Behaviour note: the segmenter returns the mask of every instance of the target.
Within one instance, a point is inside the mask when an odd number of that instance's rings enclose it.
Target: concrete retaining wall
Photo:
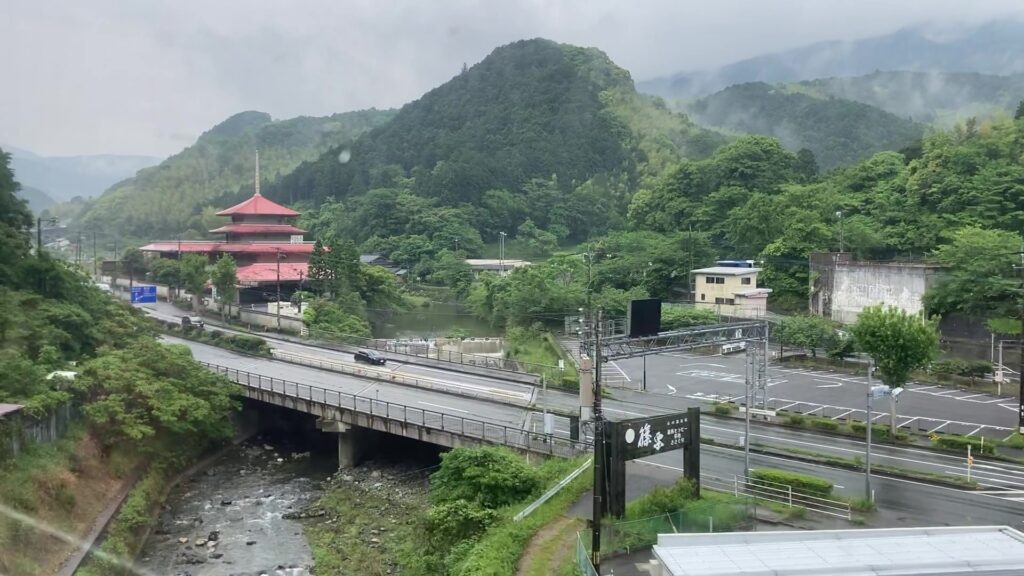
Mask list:
[[[812,312],[846,324],[854,323],[862,310],[867,307],[881,304],[895,306],[909,313],[918,314],[923,312],[922,299],[926,291],[937,279],[940,267],[920,263],[853,261],[848,253],[812,254],[811,261],[812,280],[810,306]]]

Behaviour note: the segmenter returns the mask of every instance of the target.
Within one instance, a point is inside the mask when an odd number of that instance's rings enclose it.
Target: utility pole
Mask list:
[[[867,379],[866,422],[865,420],[866,436],[865,473],[865,498],[873,502],[871,486],[871,451],[872,429],[872,408],[873,386],[872,381],[873,363],[873,359],[869,359]]]
[[[1024,246],[1022,246],[1021,256],[1021,265],[1016,267],[1021,274],[1021,299],[1019,303],[1021,320],[1021,330],[1018,334],[1018,371],[1020,390],[1018,405],[1018,433],[1024,434]]]
[[[604,463],[605,456],[604,433],[601,394],[601,347],[600,328],[594,332],[594,366],[593,370],[594,402],[593,406],[595,430],[594,443],[594,477],[592,523],[592,562],[598,575],[600,574],[601,523],[606,489]],[[602,313],[599,309],[597,315],[597,322],[599,326],[602,319]]]
[[[276,265],[277,281],[277,298],[276,296],[277,306],[276,315],[277,331],[281,332],[281,286],[280,269],[281,253],[279,248],[277,251]]]
[[[754,361],[753,357],[750,353],[749,349],[752,342],[748,342],[748,350],[745,356],[745,388],[746,394],[744,410],[745,415],[744,422],[744,482],[748,482],[750,475],[750,454],[749,450],[750,440],[750,430],[751,408],[753,393],[753,383]]]
[[[500,275],[504,277],[505,270],[504,266],[505,252],[505,241],[506,233],[502,231],[503,232],[499,232],[500,242],[500,254],[499,258],[500,266]]]
[[[97,269],[97,262],[98,258],[97,247],[97,235],[95,229],[92,234],[93,246],[93,274],[94,278],[98,278]]]
[[[840,253],[844,253],[844,246],[843,211],[837,211],[836,215],[839,220],[840,230]]]

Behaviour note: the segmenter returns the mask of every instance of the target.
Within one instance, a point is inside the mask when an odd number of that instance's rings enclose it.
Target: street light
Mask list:
[[[844,241],[843,218],[843,212],[840,210],[834,213],[839,221],[840,229],[840,253],[844,252]]]
[[[891,388],[885,385],[872,385],[872,381],[871,376],[874,368],[873,362],[869,361],[868,372],[868,386],[866,410],[866,423],[865,421],[866,435],[865,472],[865,498],[872,502],[874,501],[873,492],[871,488],[871,452],[872,430],[872,400],[889,396],[896,400],[903,391],[903,388]]]
[[[504,232],[499,232],[500,240],[499,263],[500,261],[500,275],[504,277],[504,260],[505,248],[504,250],[506,233]]]

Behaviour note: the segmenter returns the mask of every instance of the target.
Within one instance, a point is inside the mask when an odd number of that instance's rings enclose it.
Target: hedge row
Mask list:
[[[769,488],[779,488],[778,484],[791,486],[794,492],[821,498],[830,498],[834,486],[831,482],[817,477],[775,469],[761,468],[751,472],[752,484]]]
[[[992,441],[983,443],[980,438],[949,435],[933,437],[933,441],[938,447],[946,449],[953,450],[966,454],[967,446],[971,446],[972,452],[979,454],[985,454],[994,455],[996,451],[996,442]]]

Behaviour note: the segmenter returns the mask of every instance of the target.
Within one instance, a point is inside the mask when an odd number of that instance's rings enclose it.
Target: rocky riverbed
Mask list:
[[[319,513],[312,506],[322,494],[322,485],[337,464],[333,459],[292,450],[280,443],[265,443],[259,439],[231,448],[210,468],[182,482],[170,493],[152,533],[139,555],[138,565],[149,573],[183,576],[241,576],[280,575],[299,576],[312,573],[313,556],[299,520]]]

